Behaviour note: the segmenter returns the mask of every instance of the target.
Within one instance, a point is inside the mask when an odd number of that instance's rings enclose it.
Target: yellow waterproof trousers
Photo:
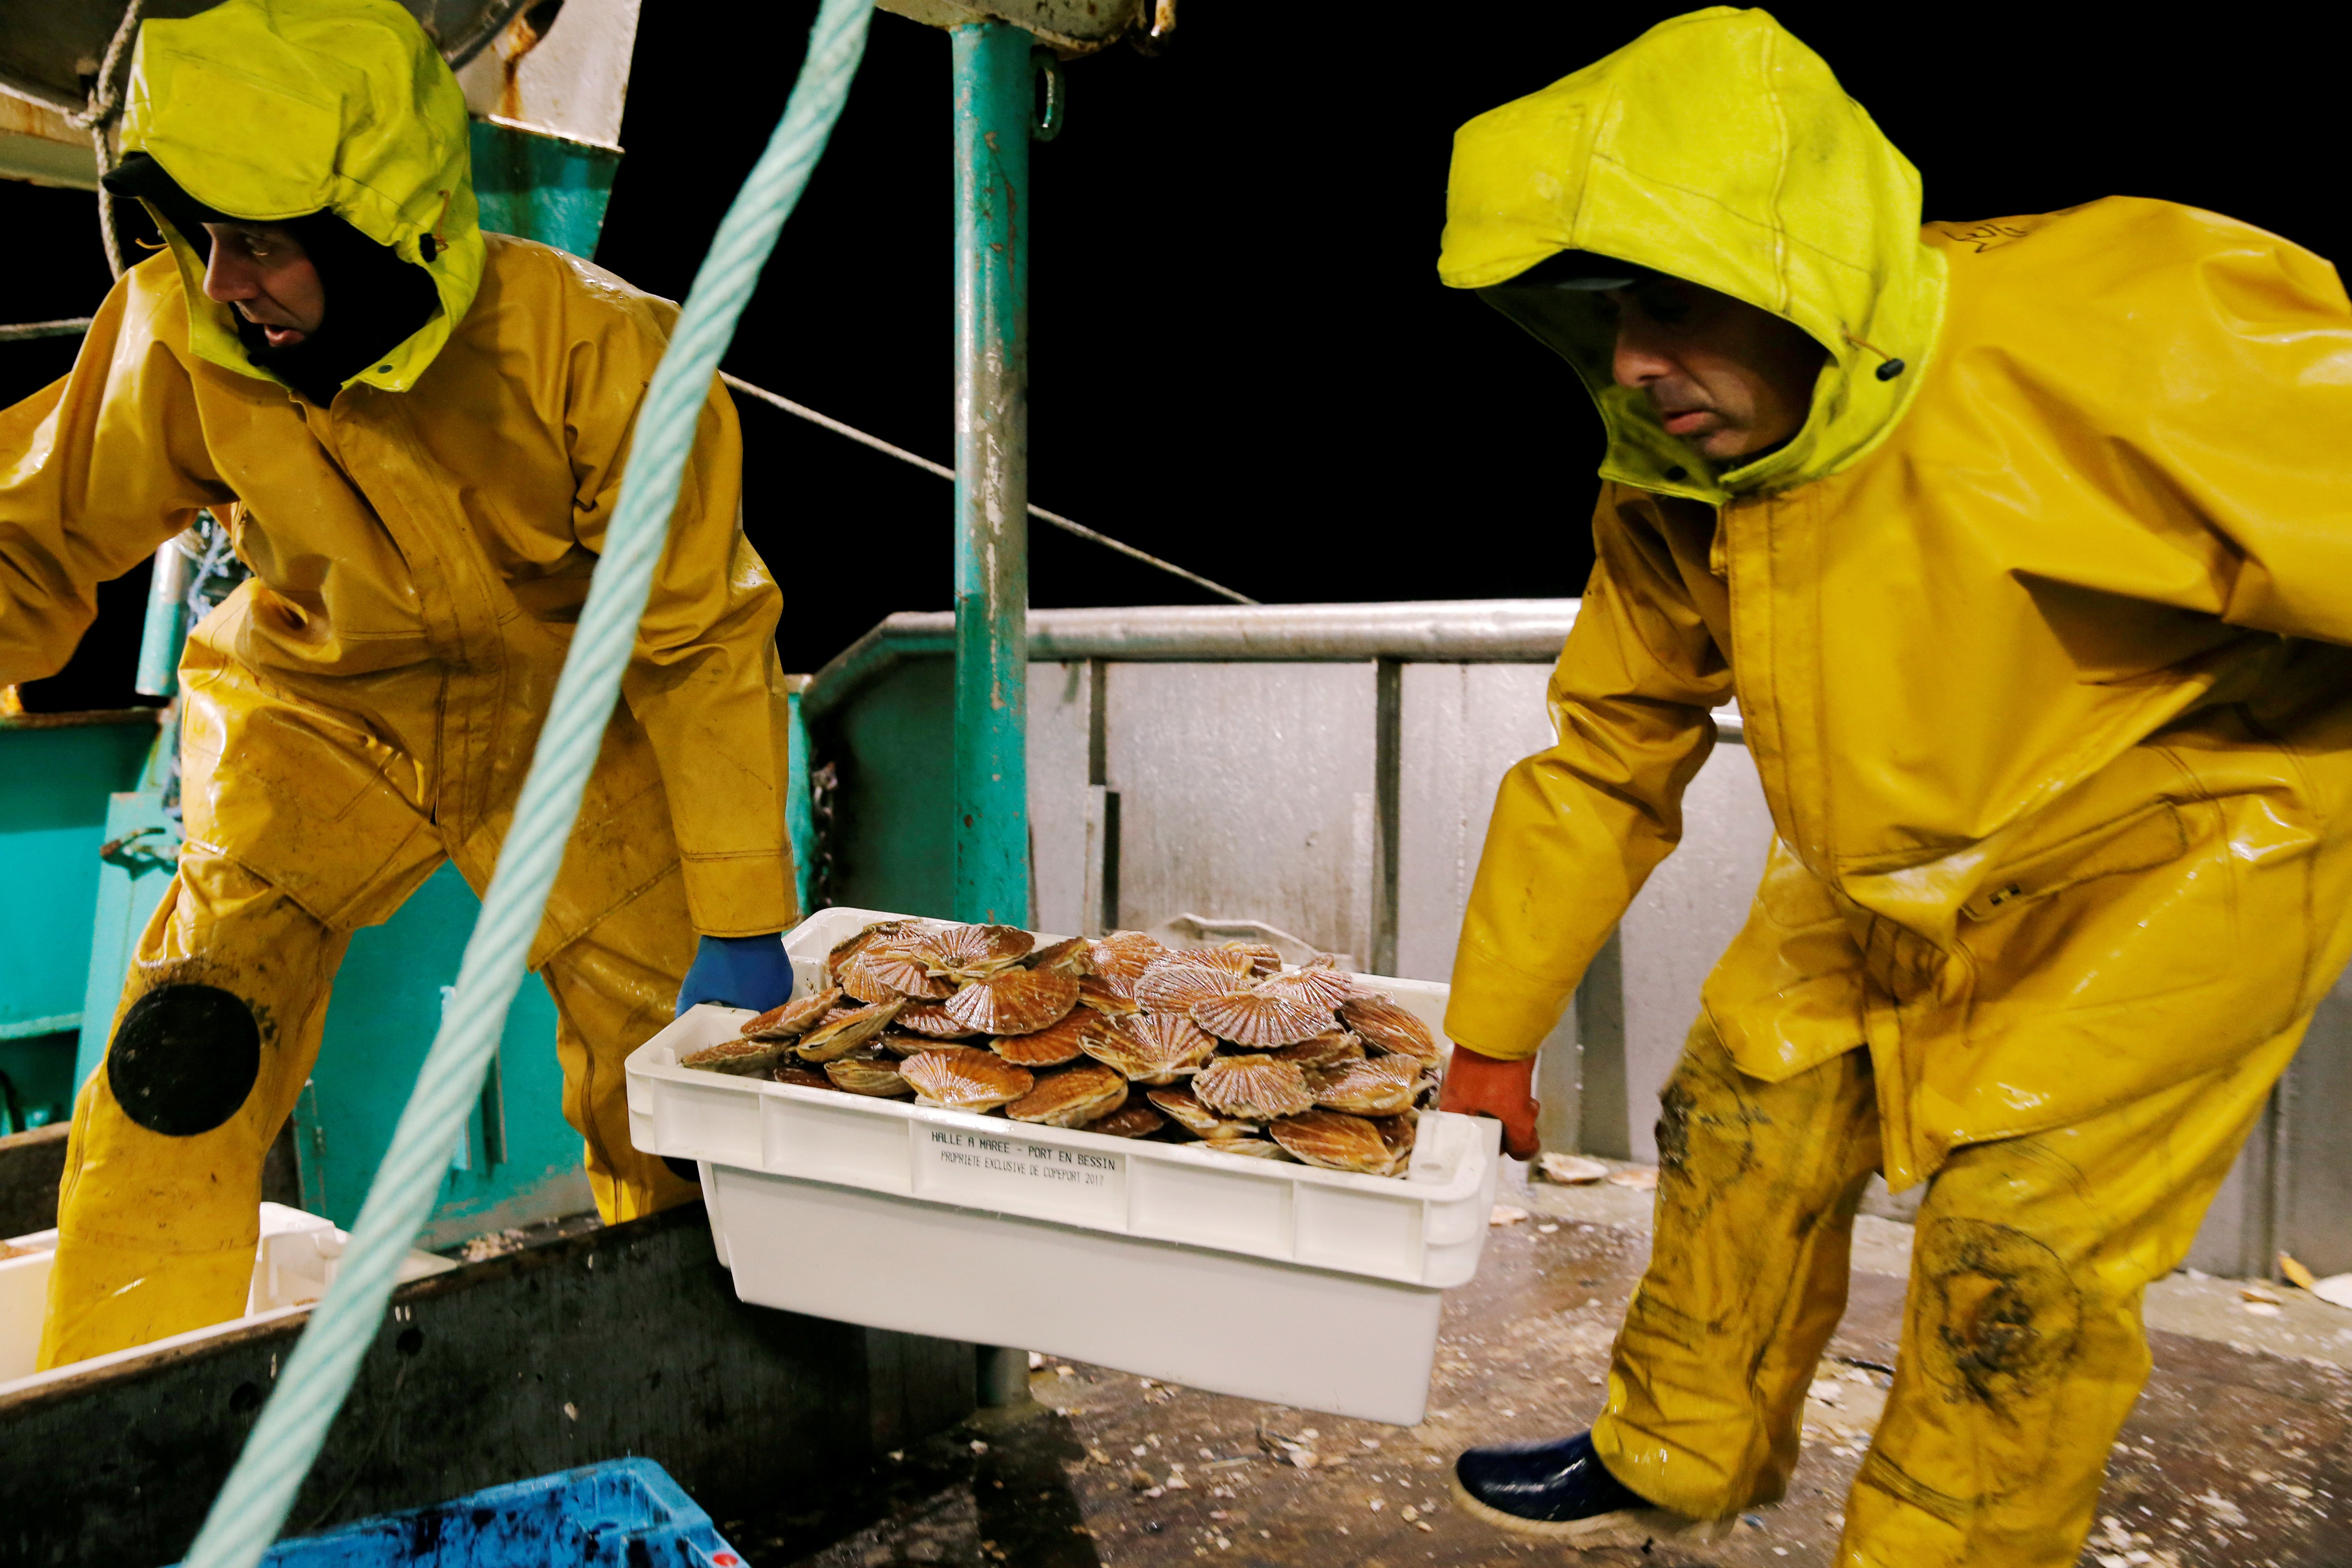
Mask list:
[[[2072,1568],[2093,1521],[2108,1451],[2150,1368],[2139,1309],[2145,1284],[2176,1268],[2303,1031],[2301,1023],[2232,1066],[2127,1101],[2072,1127],[1958,1149],[1929,1184],[1919,1212],[1897,1371],[1878,1430],[1849,1498],[1839,1568]],[[1853,1216],[1880,1153],[1874,1076],[1861,1048],[1777,1084],[1742,1075],[1703,1018],[1664,1093],[1653,1256],[1616,1344],[1605,1409],[1592,1435],[1609,1470],[1645,1498],[1686,1515],[1714,1520],[1781,1498],[1798,1458],[1803,1398],[1845,1304]]]
[[[255,1258],[262,1158],[291,1111],[319,1050],[332,978],[350,940],[235,862],[191,845],[142,936],[121,1000],[105,1068],[92,1074],[77,1101],[59,1204],[59,1238],[38,1363],[44,1369],[221,1321],[243,1312]],[[585,1140],[585,1163],[601,1215],[613,1224],[694,1198],[699,1190],[629,1142],[623,1066],[625,1056],[667,1024],[697,942],[680,876],[673,869],[549,956],[541,972],[556,1005],[565,1117]]]

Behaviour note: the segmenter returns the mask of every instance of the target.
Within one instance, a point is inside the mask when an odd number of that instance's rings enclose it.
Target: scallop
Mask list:
[[[995,1036],[1013,1036],[1037,1032],[1063,1019],[1077,1003],[1078,981],[1055,971],[1010,969],[966,984],[944,1005],[949,1016],[977,1031]]]
[[[979,1032],[956,1020],[940,1002],[910,1001],[896,1019],[896,1026],[935,1040],[956,1040],[969,1037]]]
[[[1150,1085],[1166,1085],[1196,1069],[1214,1054],[1217,1041],[1179,1015],[1141,1014],[1123,1026],[1091,1037],[1083,1045],[1087,1054],[1132,1079]]]
[[[1031,952],[1026,966],[1035,969],[1054,970],[1079,979],[1089,973],[1091,942],[1087,938],[1078,937],[1066,940]]]
[[[897,1026],[905,1020],[903,1011],[898,1020],[873,1039],[872,1045],[899,1057],[908,1057],[923,1050],[936,1048],[944,1042],[924,1036],[907,1032]]]
[[[1198,1002],[1247,989],[1247,977],[1231,969],[1192,961],[1190,955],[1173,954],[1154,963],[1136,982],[1134,998],[1147,1009],[1186,1012]]]
[[[1087,1124],[1086,1131],[1123,1138],[1139,1138],[1148,1136],[1167,1126],[1167,1119],[1149,1105],[1130,1102],[1118,1110]]]
[[[1094,975],[1131,984],[1155,961],[1166,955],[1170,950],[1157,940],[1140,931],[1118,931],[1095,942],[1089,951],[1089,967]]]
[[[1385,1174],[1396,1159],[1376,1127],[1368,1119],[1328,1110],[1314,1110],[1275,1120],[1267,1130],[1279,1147],[1304,1163],[1324,1168],[1366,1174]]]
[[[1305,1112],[1315,1103],[1299,1066],[1255,1054],[1216,1057],[1201,1068],[1192,1079],[1193,1092],[1204,1106],[1223,1115],[1241,1120],[1262,1121]]]
[[[1261,983],[1259,990],[1295,997],[1329,1012],[1351,998],[1362,994],[1361,989],[1351,977],[1329,968],[1304,968],[1275,976]]]
[[[930,929],[929,922],[910,919],[901,919],[877,922],[864,929],[829,950],[827,960],[827,974],[837,977],[842,967],[854,955],[870,946],[901,937],[911,941]]]
[[[916,1089],[922,1103],[966,1111],[984,1112],[1018,1099],[1031,1090],[1035,1081],[1031,1072],[1005,1062],[991,1052],[971,1047],[949,1046],[921,1052],[904,1060],[898,1071]]]
[[[1140,1005],[1133,998],[1131,980],[1116,980],[1090,973],[1079,980],[1079,1005],[1090,1008],[1109,1017],[1121,1018],[1133,1016],[1140,1011]]]
[[[791,1086],[837,1092],[837,1087],[824,1072],[796,1061],[782,1062],[775,1068],[772,1075],[774,1081]]]
[[[736,1037],[694,1051],[680,1058],[680,1067],[736,1076],[768,1077],[788,1045],[783,1041],[765,1041]]]
[[[803,1060],[822,1063],[837,1059],[880,1034],[904,1006],[903,999],[856,1008],[821,1026],[805,1036],[793,1048]]]
[[[1394,1157],[1389,1174],[1402,1174],[1409,1166],[1411,1154],[1416,1142],[1418,1114],[1409,1110],[1403,1114],[1372,1119],[1372,1123]]]
[[[1307,1040],[1285,1047],[1272,1053],[1278,1059],[1294,1061],[1304,1068],[1331,1066],[1341,1062],[1363,1060],[1366,1055],[1360,1040],[1350,1032],[1341,1029],[1333,1029]]]
[[[913,1094],[913,1087],[903,1078],[898,1058],[869,1046],[843,1058],[824,1064],[824,1072],[833,1084],[850,1093],[883,1098],[897,1098]]]
[[[1171,952],[1171,957],[1180,961],[1225,970],[1248,981],[1254,981],[1259,974],[1255,961],[1252,954],[1233,944],[1227,944],[1215,947],[1178,949]]]
[[[1200,1000],[1190,1008],[1191,1020],[1218,1037],[1254,1048],[1272,1048],[1298,1043],[1328,1031],[1334,1024],[1330,1009],[1294,996],[1269,993],[1263,984],[1247,991]]]
[[[1117,1033],[1116,1026],[1097,1013],[1076,1007],[1062,1019],[1045,1029],[1024,1035],[1002,1037],[992,1041],[992,1048],[1004,1060],[1027,1068],[1052,1067],[1073,1061],[1088,1051],[1090,1037]]]
[[[933,974],[911,948],[876,943],[852,955],[835,972],[842,988],[863,1002],[880,1003],[902,997],[930,1001],[942,1000],[953,993],[955,982]]]
[[[1369,1117],[1398,1115],[1411,1110],[1421,1082],[1421,1065],[1409,1056],[1391,1055],[1373,1059],[1352,1061],[1307,1070],[1307,1084],[1318,1106],[1355,1116]]]
[[[1426,1024],[1387,997],[1375,995],[1360,995],[1339,1005],[1339,1016],[1371,1047],[1409,1056],[1429,1066],[1438,1065],[1444,1054]]]
[[[1235,954],[1247,961],[1253,973],[1261,976],[1270,975],[1281,969],[1282,962],[1279,951],[1270,944],[1245,941],[1233,941],[1221,944],[1218,952]]]
[[[933,972],[966,983],[1007,970],[1020,962],[1035,945],[1031,934],[1018,928],[1001,925],[971,924],[952,926],[929,936],[915,951]]]
[[[1030,1091],[1005,1105],[1006,1116],[1018,1121],[1066,1128],[1083,1126],[1119,1110],[1125,1103],[1129,1090],[1125,1078],[1111,1068],[1091,1062],[1037,1076]]]
[[[1255,1123],[1224,1118],[1201,1102],[1192,1089],[1185,1088],[1158,1089],[1148,1089],[1145,1099],[1181,1127],[1198,1137],[1210,1140],[1255,1136],[1261,1131]]]
[[[842,999],[843,993],[838,987],[825,987],[755,1016],[742,1026],[741,1033],[745,1038],[766,1040],[785,1040],[808,1032]]]

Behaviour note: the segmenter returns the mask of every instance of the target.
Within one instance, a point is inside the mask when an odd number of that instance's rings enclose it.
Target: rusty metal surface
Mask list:
[[[87,77],[96,69],[124,14],[123,0],[0,0],[0,92],[74,111],[85,108]],[[484,47],[529,0],[402,0],[432,34],[452,64],[463,64]],[[179,19],[208,10],[218,0],[147,0],[142,16]]]
[[[1830,1563],[1843,1501],[1895,1349],[1903,1280],[1857,1272],[1848,1314],[1823,1369],[1845,1391],[1837,1406],[1810,1402],[1808,1449],[1787,1502],[1759,1512],[1720,1546],[1574,1553],[1507,1538],[1454,1511],[1444,1478],[1462,1445],[1561,1435],[1590,1420],[1615,1328],[1647,1252],[1638,1226],[1588,1224],[1540,1214],[1494,1234],[1478,1281],[1448,1300],[1431,1415],[1410,1430],[1325,1417],[1144,1384],[1133,1377],[1049,1359],[1032,1379],[1040,1402],[1033,1420],[968,1426],[898,1453],[816,1504],[725,1519],[721,1528],[755,1568],[893,1568],[899,1564],[1021,1564],[1176,1568],[1202,1561],[1265,1566],[1347,1563],[1357,1568],[1486,1568],[1530,1562],[1657,1568],[1800,1568]],[[2189,1568],[2336,1568],[2352,1519],[2352,1377],[2335,1368],[2161,1332],[2154,1336],[2157,1369],[2112,1462],[2099,1533],[2082,1561]],[[1302,1469],[1268,1453],[1260,1436],[1303,1445],[1317,1463]]]
[[[1175,7],[1171,0],[1160,0],[1152,6],[1140,0],[878,0],[878,8],[930,26],[947,27],[985,21],[1009,22],[1068,53],[1088,52],[1111,43],[1132,28],[1160,32],[1172,30]]]

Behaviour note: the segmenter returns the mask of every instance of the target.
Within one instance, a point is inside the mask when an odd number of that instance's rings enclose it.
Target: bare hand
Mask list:
[[[1531,1160],[1540,1148],[1536,1124],[1540,1104],[1530,1095],[1535,1058],[1501,1062],[1458,1045],[1454,1047],[1440,1095],[1438,1110],[1494,1118],[1503,1122],[1504,1151],[1520,1161]]]

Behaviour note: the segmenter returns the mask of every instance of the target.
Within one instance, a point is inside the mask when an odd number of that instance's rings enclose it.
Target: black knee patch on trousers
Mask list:
[[[257,1079],[260,1062],[260,1030],[249,1004],[226,989],[200,984],[173,984],[152,989],[131,1005],[119,1025],[106,1058],[110,1089],[127,1115],[141,1127],[165,1136],[193,1136],[221,1127],[247,1101]]]

